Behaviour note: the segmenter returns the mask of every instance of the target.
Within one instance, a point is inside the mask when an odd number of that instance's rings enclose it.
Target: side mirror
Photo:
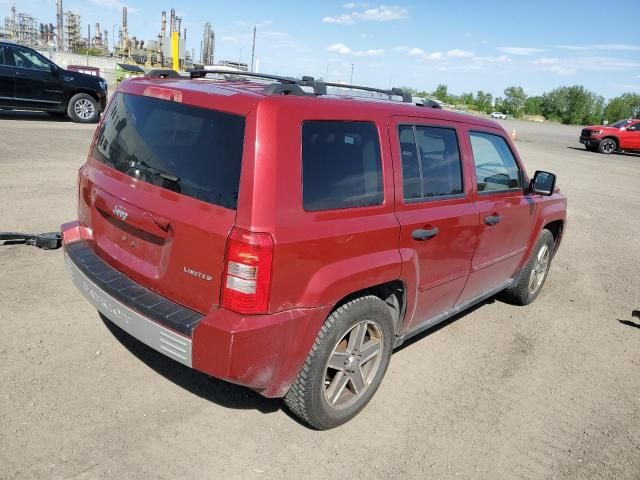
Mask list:
[[[50,66],[50,72],[55,76],[57,76],[59,73],[59,69],[57,65],[53,63],[51,63]]]
[[[551,196],[555,189],[556,179],[556,175],[552,173],[544,171],[536,171],[530,183],[529,189],[531,193],[547,196]]]

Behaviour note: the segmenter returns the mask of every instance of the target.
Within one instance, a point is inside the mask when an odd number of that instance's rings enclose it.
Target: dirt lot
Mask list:
[[[313,478],[592,478],[640,479],[640,321],[631,322],[631,309],[640,308],[640,156],[589,154],[577,144],[578,128],[507,121],[504,127],[517,130],[518,146],[530,172],[546,168],[559,174],[559,185],[570,200],[568,231],[540,298],[525,309],[492,300],[401,349],[394,355],[387,376],[374,400],[358,418],[341,428],[326,432],[310,431],[287,415],[280,400],[267,400],[250,391],[193,372],[152,351],[102,321],[95,310],[76,292],[64,270],[61,251],[46,252],[23,246],[0,247],[2,290],[0,297],[0,478]],[[51,231],[75,215],[76,169],[83,163],[94,128],[50,120],[44,115],[0,113],[0,230]]]

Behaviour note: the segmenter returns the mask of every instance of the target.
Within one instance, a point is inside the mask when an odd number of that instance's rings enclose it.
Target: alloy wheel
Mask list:
[[[382,331],[376,323],[370,320],[365,320],[354,325],[348,332],[343,335],[334,348],[325,368],[324,381],[324,399],[331,408],[340,409],[347,408],[358,401],[371,384],[381,365],[384,341]]]
[[[602,146],[602,150],[606,153],[612,153],[615,149],[615,143],[611,141],[604,141]]]
[[[538,291],[543,282],[548,270],[550,257],[550,250],[548,245],[544,244],[537,253],[534,265],[531,271],[529,280],[528,289],[530,294],[533,295]]]
[[[92,118],[95,114],[95,108],[93,104],[89,100],[85,99],[81,99],[76,101],[74,105],[74,111],[77,116],[83,120],[88,120]]]

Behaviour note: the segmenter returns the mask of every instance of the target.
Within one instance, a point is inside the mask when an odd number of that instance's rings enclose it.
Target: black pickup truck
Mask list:
[[[106,105],[107,93],[107,83],[103,78],[63,69],[31,48],[7,42],[0,41],[0,109],[38,110],[47,112],[54,116],[68,116],[73,122],[86,123],[96,122]]]

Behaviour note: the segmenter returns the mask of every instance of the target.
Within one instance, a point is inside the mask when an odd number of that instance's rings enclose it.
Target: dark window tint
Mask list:
[[[505,139],[498,135],[479,132],[470,132],[470,137],[473,153],[478,190],[479,192],[500,191],[522,187],[521,175],[516,161]]]
[[[402,160],[404,200],[411,200],[455,195],[463,194],[462,175],[462,170],[459,149],[455,130],[447,128],[420,126],[399,126],[399,137]]]
[[[303,203],[305,210],[313,211],[375,205],[382,204],[383,194],[380,149],[377,130],[373,123],[363,122],[321,121],[306,121],[302,127]]]
[[[5,59],[5,53],[6,47],[0,45],[0,65],[8,65],[8,63]]]
[[[32,51],[24,48],[13,46],[14,62],[16,67],[46,71],[50,70],[50,65],[44,58]]]
[[[174,102],[126,94],[117,94],[106,114],[93,151],[96,159],[130,176],[203,201],[232,209],[236,209],[244,134],[244,118],[236,115],[193,107]]]

